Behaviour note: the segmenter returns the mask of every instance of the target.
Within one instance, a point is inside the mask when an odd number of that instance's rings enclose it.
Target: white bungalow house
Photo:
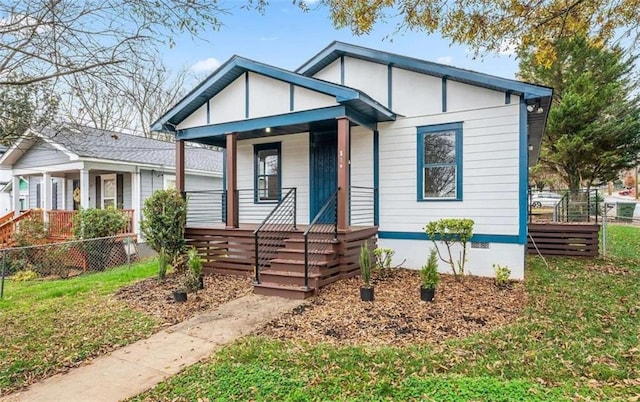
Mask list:
[[[0,159],[0,168],[10,169],[13,189],[28,183],[26,200],[20,198],[20,192],[13,191],[12,208],[16,216],[27,209],[43,209],[45,221],[50,221],[50,230],[62,237],[70,234],[70,219],[74,211],[80,208],[103,208],[111,206],[128,211],[132,221],[130,230],[138,234],[142,207],[145,201],[154,191],[175,186],[175,145],[169,142],[116,132],[85,127],[65,126],[55,129],[28,130]],[[222,187],[222,152],[200,147],[188,147],[186,153],[189,157],[185,173],[193,190],[220,192]],[[198,221],[197,208],[193,208],[191,221]]]
[[[174,133],[177,140],[177,187],[189,188],[189,178],[182,179],[182,164],[191,160],[184,152],[185,143],[195,142],[225,147],[226,223],[187,230],[189,239],[212,257],[208,269],[224,272],[247,272],[256,276],[256,292],[304,296],[330,281],[357,273],[357,247],[365,240],[395,249],[397,260],[406,259],[405,267],[418,268],[425,263],[431,244],[423,228],[427,222],[444,218],[470,218],[475,221],[474,234],[468,256],[467,269],[471,274],[493,276],[492,264],[508,265],[514,278],[523,278],[527,237],[527,197],[528,167],[536,162],[551,100],[552,89],[544,87],[335,41],[293,72],[234,55],[154,123],[153,128]],[[318,250],[318,245],[333,239],[333,249]],[[278,227],[289,235],[275,236]]]

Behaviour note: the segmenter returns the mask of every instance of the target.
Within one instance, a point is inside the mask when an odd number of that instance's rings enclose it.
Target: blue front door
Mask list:
[[[310,222],[314,219],[327,200],[337,189],[337,133],[334,129],[330,131],[316,132],[310,132]],[[330,221],[336,218],[328,218],[327,214],[323,214],[323,218],[321,223],[335,223]]]

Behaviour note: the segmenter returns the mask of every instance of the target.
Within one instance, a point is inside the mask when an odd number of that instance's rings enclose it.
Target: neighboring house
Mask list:
[[[19,193],[13,192],[13,209],[17,215],[21,210],[38,208],[47,211],[73,211],[81,208],[103,208],[111,206],[127,210],[133,219],[132,228],[138,234],[142,207],[145,201],[154,191],[175,186],[175,147],[173,143],[127,134],[85,127],[65,127],[57,129],[28,130],[0,159],[0,168],[11,169],[12,179],[11,188],[28,186],[26,203],[21,201]],[[193,190],[220,190],[222,186],[222,152],[200,147],[187,147],[186,154],[189,159],[186,165],[186,173]],[[49,213],[45,213],[46,220]]]
[[[334,41],[294,72],[235,56],[231,58],[154,123],[153,129],[173,132],[178,140],[178,157],[184,142],[212,144],[226,148],[225,176],[227,195],[227,228],[240,230],[263,220],[291,188],[297,188],[296,223],[305,229],[337,191],[335,204],[338,234],[353,232],[362,227],[377,228],[377,245],[395,248],[397,263],[406,258],[405,267],[419,268],[425,263],[431,245],[423,229],[427,222],[443,218],[472,218],[475,222],[473,242],[467,255],[469,273],[493,276],[492,264],[508,265],[514,278],[523,278],[527,237],[527,197],[528,167],[536,162],[553,89]],[[271,261],[281,271],[281,261]],[[208,234],[219,233],[212,227]],[[218,264],[220,270],[231,268]]]
[[[11,192],[11,188],[12,178],[10,169],[0,167],[0,215],[4,215],[12,210]],[[8,147],[0,146],[0,158],[8,149]]]

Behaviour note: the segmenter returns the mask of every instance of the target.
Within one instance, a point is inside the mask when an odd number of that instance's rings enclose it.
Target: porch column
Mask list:
[[[43,221],[47,224],[49,216],[47,212],[52,209],[52,178],[50,173],[46,172],[42,174],[42,190],[43,196],[42,204],[43,212]]]
[[[349,143],[350,125],[349,121],[346,117],[338,118],[337,124],[338,128],[338,136],[337,140],[338,156],[338,186],[337,209],[337,224],[338,230],[346,230],[349,226],[349,192],[350,188],[349,173],[350,166],[349,155]]]
[[[239,210],[237,188],[237,133],[226,134],[226,194],[227,198],[226,207],[227,211],[226,218],[226,228],[239,228]]]
[[[185,145],[184,140],[176,140],[176,168],[175,173],[176,183],[176,190],[183,194],[185,190]]]
[[[89,169],[80,169],[80,204],[81,208],[86,209],[90,207],[89,200]]]
[[[14,216],[19,216],[20,214],[20,177],[14,175],[12,178],[12,203],[14,212]]]

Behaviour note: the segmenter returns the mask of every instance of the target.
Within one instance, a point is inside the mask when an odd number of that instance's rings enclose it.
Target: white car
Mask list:
[[[530,203],[532,208],[553,207],[561,200],[562,196],[561,194],[549,192],[538,192],[531,195]]]

